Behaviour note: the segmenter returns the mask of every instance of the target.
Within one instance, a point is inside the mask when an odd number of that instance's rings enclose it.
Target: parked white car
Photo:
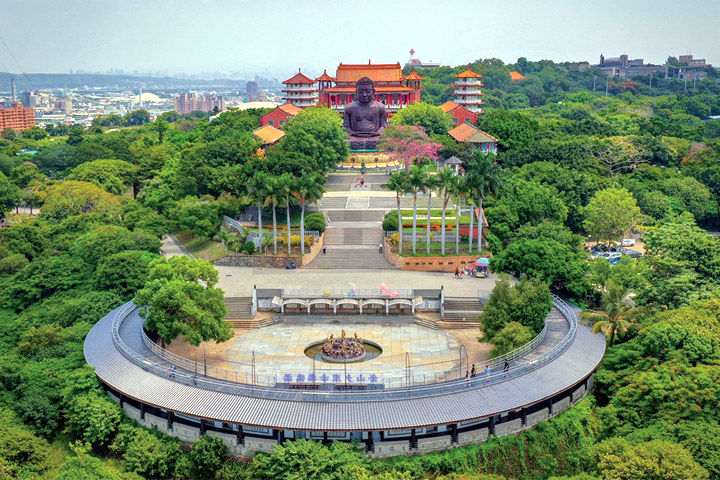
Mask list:
[[[633,238],[628,238],[630,239],[623,239],[622,242],[622,246],[625,247],[631,246],[635,246],[636,242],[637,241]]]

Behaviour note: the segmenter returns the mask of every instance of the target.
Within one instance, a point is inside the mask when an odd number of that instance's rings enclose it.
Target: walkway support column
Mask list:
[[[373,437],[373,433],[372,431],[368,431],[367,433],[368,437],[365,443],[366,443],[366,451],[368,452],[372,452],[374,447]]]
[[[238,425],[238,429],[236,435],[236,439],[237,445],[244,445],[244,434],[243,427],[242,425]]]
[[[411,431],[410,446],[410,450],[416,450],[417,448],[417,444],[416,429],[413,428]]]
[[[489,435],[494,435],[495,433],[495,416],[491,416],[493,417],[490,417],[489,431]]]
[[[141,420],[145,420],[145,404],[141,402],[140,405],[140,416]]]
[[[526,408],[522,408],[521,411],[521,426],[525,427],[526,425],[527,427],[527,417]]]
[[[172,430],[173,429],[174,419],[174,414],[172,411],[168,411],[167,414],[167,426],[168,430]]]
[[[452,424],[451,427],[451,435],[452,443],[454,444],[458,444],[458,424]]]

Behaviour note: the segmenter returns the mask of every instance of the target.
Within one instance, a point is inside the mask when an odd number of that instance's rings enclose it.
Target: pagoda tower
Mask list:
[[[455,102],[473,113],[483,114],[482,106],[484,103],[481,98],[483,94],[480,87],[484,86],[481,79],[482,75],[474,72],[468,67],[465,71],[455,76],[457,81],[453,84],[454,90]]]
[[[316,81],[301,73],[299,68],[298,73],[291,78],[283,82],[285,87],[282,91],[285,95],[282,99],[286,102],[300,108],[304,108],[316,105],[318,100],[317,91],[314,87]]]

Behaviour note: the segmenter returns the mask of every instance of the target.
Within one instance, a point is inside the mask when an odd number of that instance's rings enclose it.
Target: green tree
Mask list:
[[[75,146],[79,145],[83,142],[85,131],[84,127],[77,125],[71,127],[68,133],[68,137],[66,141],[68,145]]]
[[[402,255],[403,241],[402,219],[401,206],[401,196],[402,196],[409,191],[409,174],[404,171],[396,171],[391,174],[387,183],[382,185],[382,187],[395,192],[397,205],[398,219],[399,239],[398,246],[400,255]]]
[[[428,175],[422,168],[416,166],[411,168],[408,178],[408,189],[413,195],[413,254],[417,253],[416,252],[417,218],[417,196],[420,191],[424,189],[427,183]],[[428,215],[427,220],[427,224],[430,225],[430,216]],[[429,237],[428,235],[426,242],[430,243]]]
[[[501,170],[493,157],[476,150],[472,161],[467,164],[467,180],[470,193],[471,207],[470,229],[469,242],[469,251],[472,252],[474,211],[475,200],[477,200],[479,212],[478,221],[478,236],[477,251],[482,251],[482,243],[483,203],[485,198],[489,195],[497,195],[502,187],[503,183],[500,176]]]
[[[20,188],[25,188],[34,181],[41,181],[45,179],[45,175],[41,172],[39,170],[36,165],[29,163],[24,163],[13,168],[10,172],[10,178],[12,182]]]
[[[97,266],[94,277],[94,287],[100,290],[110,290],[115,292],[122,298],[131,299],[136,292],[143,288],[148,278],[149,266],[152,261],[158,258],[157,254],[146,251],[128,250],[109,255],[100,260]]]
[[[265,191],[267,183],[269,180],[269,176],[263,172],[256,172],[249,180],[247,185],[248,195],[252,202],[257,205],[257,210],[258,232],[260,244],[262,247],[263,243],[262,212],[262,208],[265,203]]]
[[[120,160],[104,159],[87,162],[82,164],[73,169],[67,177],[68,180],[74,180],[92,183],[113,194],[121,194],[135,181],[138,171],[138,167],[130,163]]]
[[[4,174],[0,172],[0,220],[5,219],[5,213],[7,212],[17,205],[18,205],[22,198],[22,193],[21,189],[10,181]]]
[[[492,342],[494,337],[508,324],[512,322],[517,322],[527,327],[535,334],[539,333],[542,329],[546,318],[553,307],[552,297],[547,284],[539,280],[527,277],[523,277],[517,285],[512,286],[508,275],[501,275],[480,317],[485,341]]]
[[[291,231],[290,210],[291,198],[293,198],[297,187],[297,180],[289,173],[283,173],[278,179],[278,188],[283,198],[286,211],[287,239],[287,243],[288,255],[291,255]],[[300,243],[304,245],[304,236]]]
[[[533,337],[532,331],[527,327],[515,321],[508,323],[496,334],[492,338],[493,348],[489,358],[496,358],[512,351],[528,343]]]
[[[145,287],[138,292],[134,302],[141,307],[141,315],[147,319],[146,328],[157,332],[164,343],[169,343],[180,335],[191,344],[197,346],[203,341],[213,340],[223,342],[231,338],[233,334],[230,324],[224,321],[225,311],[223,290],[214,286],[218,283],[218,273],[210,263],[200,260],[195,261],[184,257],[160,258],[151,263],[149,276]]]
[[[695,462],[691,454],[684,448],[676,444],[665,441],[654,441],[637,445],[632,447],[625,442],[612,440],[598,444],[597,451],[598,466],[605,479],[610,480],[701,480],[709,478],[708,472]]]
[[[630,304],[629,297],[631,293],[628,289],[618,285],[611,281],[606,284],[603,292],[601,304],[603,310],[597,311],[585,311],[581,313],[581,318],[592,323],[592,330],[594,334],[603,331],[609,338],[609,347],[613,346],[616,336],[634,327],[634,323],[641,316],[645,314],[646,310],[641,307],[635,307]]]
[[[445,256],[446,222],[446,213],[447,205],[451,197],[455,183],[455,175],[452,169],[448,168],[444,168],[438,171],[436,178],[436,182],[440,197],[442,197],[443,201],[441,220],[441,254]]]
[[[38,141],[43,139],[48,136],[47,132],[41,128],[37,126],[33,126],[33,127],[26,129],[21,132],[21,136],[24,138],[30,139]]]
[[[122,418],[121,412],[117,405],[105,397],[94,394],[73,397],[67,407],[67,417],[66,430],[79,438],[96,446],[107,446],[116,432]]]
[[[328,108],[318,107],[319,108],[306,109],[288,121],[283,128],[285,135],[279,145],[284,151],[291,153],[299,153],[314,160],[316,164],[313,170],[323,172],[335,167],[338,163],[346,159],[349,154],[349,146],[345,140],[347,136],[342,127],[340,117],[333,111]]]
[[[328,480],[343,480],[350,469],[366,465],[370,462],[355,445],[338,442],[333,442],[328,448],[315,442],[306,440],[299,440],[275,446],[271,454],[260,453],[255,457],[251,470],[250,479],[304,480],[310,478],[320,478]]]
[[[161,243],[159,239],[141,231],[131,232],[122,227],[112,225],[96,226],[88,232],[78,237],[70,246],[70,250],[74,257],[94,267],[103,259],[113,254],[129,250],[144,251],[159,254]]]
[[[105,212],[115,210],[120,203],[114,196],[103,189],[89,183],[69,180],[49,186],[42,194],[43,200],[42,210],[40,214],[41,217],[60,221],[70,216],[90,212]]]
[[[400,125],[409,126],[414,125],[422,127],[428,134],[445,135],[452,127],[452,116],[437,107],[424,102],[420,102],[406,107],[402,109],[392,116],[391,122],[396,125]]]
[[[306,175],[299,178],[293,196],[299,201],[301,209],[301,239],[301,251],[303,256],[305,252],[305,210],[308,203],[315,203],[321,198],[324,191],[323,185],[325,181],[324,177],[317,173]]]
[[[177,466],[182,454],[178,441],[167,437],[160,439],[147,430],[136,428],[134,432],[134,438],[130,441],[124,454],[125,466],[130,471],[138,474],[145,478],[162,480],[171,478],[175,476]]]
[[[190,196],[189,196],[177,202],[175,206],[169,210],[168,216],[180,229],[202,237],[212,237],[216,229],[220,222],[219,207],[216,203]]]
[[[68,458],[61,466],[58,472],[53,478],[53,480],[142,480],[142,477],[134,473],[120,471],[107,464],[103,460],[87,455],[79,455],[77,456]]]
[[[202,435],[199,439],[194,442],[188,456],[191,478],[199,480],[212,479],[217,478],[217,473],[222,467],[228,453],[228,448],[219,437],[211,437],[207,435]]]
[[[642,219],[640,210],[635,199],[630,192],[623,188],[608,188],[595,194],[586,207],[586,218],[584,225],[587,232],[595,238],[606,241],[609,246],[612,241],[622,240],[630,231],[641,223]]]

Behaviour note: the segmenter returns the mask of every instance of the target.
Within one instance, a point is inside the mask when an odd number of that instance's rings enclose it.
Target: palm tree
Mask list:
[[[279,185],[279,177],[268,176],[266,180],[265,188],[263,192],[264,196],[264,205],[272,205],[273,233],[273,250],[275,255],[277,255],[277,231],[276,208],[283,196],[282,192]]]
[[[437,178],[433,175],[427,175],[425,183],[425,189],[428,194],[427,221],[426,228],[426,238],[427,254],[430,254],[431,242],[431,207],[432,193],[434,189],[438,186]]]
[[[225,229],[221,228],[219,232],[215,235],[216,240],[219,240],[221,243],[225,248],[226,254],[228,253],[228,246],[229,242],[232,238],[231,234]]]
[[[409,189],[413,195],[413,254],[417,253],[416,252],[417,210],[417,196],[420,191],[424,189],[428,176],[427,172],[420,167],[415,166],[410,169],[410,172],[408,178],[408,185]]]
[[[454,181],[452,187],[452,195],[454,195],[457,200],[456,203],[456,224],[455,228],[456,250],[456,254],[459,254],[459,242],[460,234],[459,236],[460,216],[460,198],[464,198],[467,193],[467,183],[465,178],[460,176],[455,176]]]
[[[409,174],[402,170],[391,173],[388,183],[381,186],[384,188],[394,191],[396,194],[398,217],[399,243],[399,254],[402,255],[402,249],[403,239],[402,226],[401,203],[401,196],[409,190]]]
[[[488,195],[496,195],[502,187],[502,180],[500,176],[501,169],[492,156],[477,150],[476,149],[474,161],[470,162],[468,166],[468,174],[470,183],[474,191],[471,197],[471,210],[474,210],[473,196],[477,198],[479,210],[478,225],[478,242],[477,247],[478,253],[482,248],[483,199]]]
[[[646,308],[632,306],[629,299],[630,290],[609,280],[605,287],[602,296],[602,311],[585,311],[581,313],[581,318],[592,323],[592,332],[595,333],[602,331],[609,336],[609,346],[612,347],[617,334],[634,327],[638,317],[646,313]]]
[[[261,251],[263,246],[262,215],[262,208],[265,202],[265,191],[269,176],[263,172],[256,172],[249,180],[247,184],[248,195],[252,202],[256,203],[258,210],[258,226],[259,240]]]
[[[321,198],[324,191],[323,185],[325,181],[325,177],[317,172],[309,175],[303,175],[297,179],[297,185],[293,196],[300,202],[301,212],[301,217],[300,221],[301,227],[301,254],[304,255],[304,243],[305,233],[304,220],[305,208],[308,203],[314,203]]]
[[[445,256],[445,242],[446,236],[445,232],[446,222],[446,211],[447,205],[451,196],[453,187],[455,174],[453,170],[449,168],[443,168],[438,172],[437,179],[437,185],[443,200],[441,226],[441,254]]]
[[[288,255],[291,255],[291,233],[290,210],[290,200],[294,195],[296,188],[296,179],[291,173],[284,173],[278,177],[278,189],[283,198],[286,209],[287,235],[287,243]]]

